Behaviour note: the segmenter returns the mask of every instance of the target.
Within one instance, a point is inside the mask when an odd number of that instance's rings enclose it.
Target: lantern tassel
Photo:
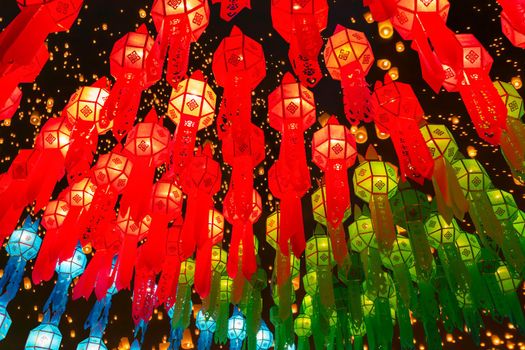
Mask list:
[[[210,291],[211,283],[211,265],[212,243],[209,239],[204,245],[197,250],[196,257],[196,264],[195,270],[194,285],[197,292],[201,298],[205,298],[209,295]]]
[[[341,79],[345,114],[349,122],[353,125],[357,125],[360,121],[370,122],[372,117],[370,99],[371,101],[371,92],[363,73],[357,62],[351,63],[341,68]]]
[[[138,250],[137,243],[138,245],[138,235],[134,234],[125,234],[118,256],[118,262],[116,278],[116,286],[117,290],[128,289],[130,288],[130,284],[132,277]]]

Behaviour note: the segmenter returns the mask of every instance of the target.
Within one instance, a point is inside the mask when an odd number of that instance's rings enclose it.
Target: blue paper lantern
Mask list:
[[[77,246],[74,251],[72,255],[69,259],[63,261],[57,264],[55,271],[60,275],[69,275],[72,280],[82,274],[85,268],[87,263],[87,259],[80,246]]]
[[[6,336],[12,323],[12,322],[11,318],[7,312],[6,308],[4,306],[0,306],[0,340],[3,340]]]
[[[273,335],[272,333],[264,321],[261,321],[261,324],[259,329],[256,335],[256,349],[259,350],[268,350],[273,344]]]
[[[107,348],[101,338],[91,336],[79,343],[76,350],[107,350]]]
[[[213,337],[213,333],[215,332],[217,324],[215,320],[208,314],[203,313],[201,309],[197,314],[196,321],[196,326],[200,331],[198,342],[198,350],[209,350],[211,347]]]
[[[58,328],[54,325],[46,323],[42,323],[31,331],[26,341],[25,350],[59,350],[62,338],[62,336]]]
[[[6,337],[12,322],[10,317],[7,311],[7,307],[9,303],[15,296],[20,286],[27,261],[34,258],[37,254],[42,242],[41,238],[37,234],[39,224],[39,220],[32,222],[29,216],[25,220],[23,226],[19,229],[13,231],[8,242],[6,249],[10,256],[4,270],[4,274],[0,280],[0,341]]]
[[[246,328],[246,322],[244,317],[240,311],[236,306],[235,308],[232,317],[229,318],[228,323],[228,337],[230,340],[230,350],[241,350],[243,342],[247,335]]]

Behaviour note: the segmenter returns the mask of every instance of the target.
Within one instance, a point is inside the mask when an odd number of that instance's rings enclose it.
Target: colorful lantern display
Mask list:
[[[289,54],[289,58],[296,74],[299,78],[301,83],[309,87],[315,86],[322,78],[322,73],[318,61],[319,54],[323,45],[323,41],[320,34],[326,27],[328,19],[328,3],[324,0],[318,0],[306,2],[291,0],[274,0],[271,4],[272,23],[277,32],[290,44]]]
[[[350,123],[354,125],[362,121],[369,122],[372,117],[370,109],[370,91],[365,78],[374,61],[374,56],[369,42],[365,35],[361,32],[349,29],[339,25],[335,29],[334,34],[330,37],[324,50],[324,58],[326,67],[332,78],[341,81],[345,114]]]
[[[350,206],[350,191],[348,183],[348,178],[347,169],[354,164],[357,152],[356,149],[355,139],[348,128],[338,123],[336,118],[332,116],[323,128],[314,133],[312,141],[312,161],[323,171],[326,188],[326,215],[328,231],[334,247],[346,246],[346,241],[344,235],[344,231],[340,226],[346,212]],[[336,260],[340,265],[347,253],[347,249],[335,249],[334,254]]]
[[[37,233],[39,224],[39,220],[32,222],[29,216],[25,220],[22,228],[15,230],[11,235],[8,243],[6,249],[10,257],[5,267],[3,275],[0,281],[0,341],[5,338],[10,328],[12,321],[7,311],[7,307],[9,303],[15,296],[20,286],[25,268],[28,261],[36,257],[42,241]]]
[[[280,208],[282,215],[281,225],[282,229],[279,239],[280,250],[284,255],[288,255],[288,247],[290,243],[295,256],[300,256],[304,250],[305,244],[304,230],[301,199],[311,186],[309,170],[307,166],[306,153],[304,145],[304,133],[315,121],[315,101],[312,93],[300,84],[296,82],[290,73],[286,73],[280,86],[269,95],[269,121],[271,126],[282,134],[282,139],[279,158],[270,170],[268,175],[269,187],[275,197],[280,198]]]
[[[168,58],[167,71],[167,80],[174,88],[183,79],[187,72],[188,68],[190,44],[197,41],[208,25],[210,11],[207,1],[193,0],[174,1],[170,0],[155,0],[152,6],[151,13],[158,35],[156,39],[158,46],[160,62],[163,62],[167,54]]]

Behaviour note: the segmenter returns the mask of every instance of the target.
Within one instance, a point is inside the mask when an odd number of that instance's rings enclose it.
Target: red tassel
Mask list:
[[[57,259],[61,261],[65,261],[71,257],[77,244],[82,234],[79,220],[84,208],[83,206],[70,206],[67,216],[62,226],[58,229],[57,233],[58,237],[54,247],[50,254],[52,259]]]
[[[153,183],[156,168],[150,164],[150,158],[136,157],[132,160],[134,165],[128,180],[128,184],[123,192],[120,204],[120,209],[122,212],[126,212],[131,208],[130,216],[139,222],[145,215],[150,203],[151,194],[151,190]]]
[[[253,227],[251,223],[249,223],[244,225],[243,231],[244,235],[242,241],[243,246],[242,265],[242,271],[246,279],[250,280],[252,275],[257,270],[257,266],[255,254],[254,238],[253,231]]]
[[[35,207],[35,213],[48,204],[54,188],[56,184],[64,175],[64,159],[60,151],[49,149],[41,152],[39,158],[31,172],[31,174],[28,179],[27,191],[27,195],[29,202],[36,200]],[[45,173],[45,177],[41,175]]]
[[[196,266],[194,280],[194,285],[197,292],[201,298],[205,298],[209,295],[211,284],[211,262],[212,246],[211,241],[207,240],[209,241],[198,249],[196,255]]]
[[[243,224],[240,222],[234,222],[232,226],[232,231],[227,264],[227,272],[230,278],[234,279],[236,276],[238,271],[239,251],[239,244],[241,243],[241,239],[243,235]]]
[[[94,288],[96,283],[98,283],[98,276],[100,271],[105,263],[107,259],[107,255],[109,255],[107,251],[98,251],[93,257],[89,263],[87,267],[79,279],[73,290],[72,296],[74,301],[82,297],[87,300],[88,300]]]
[[[142,266],[147,267],[151,271],[156,273],[160,271],[166,252],[162,247],[166,247],[168,235],[168,227],[169,219],[167,215],[163,213],[157,213],[152,215],[152,222],[147,237],[147,242],[143,245],[139,262]]]
[[[138,250],[137,243],[138,245],[138,235],[132,234],[125,234],[123,243],[121,246],[120,252],[118,256],[118,263],[116,281],[116,286],[117,290],[129,289],[132,277]]]
[[[46,229],[46,233],[39,251],[39,253],[34,265],[32,273],[32,279],[34,284],[38,284],[44,281],[49,281],[52,277],[54,273],[56,265],[58,260],[52,256],[57,256],[53,252],[55,248],[58,243],[58,234],[57,230]]]

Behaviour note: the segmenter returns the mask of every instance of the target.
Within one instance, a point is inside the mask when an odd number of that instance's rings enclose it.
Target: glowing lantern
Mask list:
[[[332,268],[334,264],[334,258],[332,252],[332,247],[329,239],[318,226],[314,235],[307,242],[305,254],[307,269],[315,271],[317,275],[317,282],[319,286],[317,291],[322,305],[329,309],[334,306],[334,298],[332,282]]]
[[[419,129],[419,124],[422,122],[424,113],[412,88],[409,84],[392,81],[387,74],[385,78],[385,85],[378,81],[375,86],[374,92],[372,98],[372,104],[374,112],[374,121],[380,131],[390,134],[399,160],[400,170],[400,174],[403,180],[407,177],[421,184],[432,176],[434,163],[432,158],[428,150],[424,145],[424,140]]]
[[[15,296],[20,286],[26,264],[28,261],[36,257],[42,241],[37,232],[38,230],[39,220],[32,222],[30,217],[26,217],[22,228],[15,230],[11,235],[6,250],[10,256],[5,268],[4,273],[0,281],[0,341],[5,338],[11,325],[11,319],[6,309],[9,303]]]
[[[307,314],[300,314],[294,321],[294,331],[297,336],[299,341],[298,346],[298,350],[305,350],[309,348],[309,338],[312,334],[312,322],[310,318]]]
[[[389,199],[396,193],[398,182],[397,168],[389,163],[376,160],[368,160],[360,163],[358,167],[354,170],[353,181],[354,191],[359,198],[369,203],[370,207],[372,223],[376,234],[376,238],[380,248],[390,247],[395,239],[395,232],[392,213],[390,208]]]
[[[324,58],[326,67],[332,78],[341,81],[343,95],[345,114],[350,123],[355,125],[361,121],[371,122],[370,108],[369,104],[370,96],[370,92],[365,77],[373,64],[374,58],[370,44],[363,33],[338,25],[333,34],[329,39],[324,51]]]
[[[229,22],[239,13],[245,8],[251,9],[251,5],[250,0],[212,0],[212,4],[220,3],[220,17],[224,20]]]
[[[349,245],[352,250],[360,253],[366,251],[370,247],[374,248],[378,248],[378,247],[373,229],[373,225],[371,220],[368,216],[364,215],[360,215],[355,221],[348,226],[349,240]]]
[[[125,213],[131,208],[130,217],[138,221],[144,217],[149,204],[155,169],[168,160],[168,145],[170,142],[170,132],[158,123],[158,119],[154,110],[151,110],[144,122],[136,124],[128,134],[124,148],[124,154],[129,156],[134,165],[128,180],[128,184],[121,200],[120,205],[120,209]]]
[[[256,350],[268,350],[273,344],[273,338],[274,338],[272,333],[266,324],[262,319],[261,323],[258,331],[256,335]]]
[[[167,80],[172,86],[176,86],[185,75],[188,69],[189,53],[191,42],[196,42],[204,31],[208,24],[210,11],[207,1],[195,0],[184,0],[180,1],[168,0],[155,0],[152,6],[151,14],[159,36],[157,40],[160,44],[158,49],[160,53],[159,56],[162,62],[168,51]]]
[[[197,131],[207,127],[213,123],[216,100],[216,95],[207,82],[202,72],[197,70],[189,78],[182,81],[173,89],[170,98],[168,109],[168,114],[170,118],[177,126],[173,148],[174,150],[172,155],[170,172],[177,177],[181,176],[183,169],[188,166],[193,154]]]
[[[312,193],[311,198],[313,213],[313,217],[315,221],[325,226],[328,226],[328,223],[326,214],[327,210],[326,206],[327,204],[326,185],[323,183],[321,183],[319,188]],[[345,212],[342,221],[346,221],[350,216],[352,212],[351,211],[350,205]]]
[[[204,314],[201,309],[197,314],[196,321],[196,327],[199,329],[200,333],[199,332],[198,347],[199,349],[208,350],[211,348],[213,338],[213,334],[216,329],[216,321],[208,314]]]
[[[328,6],[326,0],[315,0],[307,2],[303,2],[294,0],[274,0],[271,4],[272,23],[277,32],[290,44],[289,57],[295,72],[299,77],[300,81],[307,86],[311,87],[315,86],[322,77],[322,73],[318,61],[318,56],[323,45],[323,41],[320,34],[326,27],[328,19]]]
[[[499,295],[504,306],[498,311],[502,314],[509,314],[510,321],[520,329],[525,326],[525,321],[523,312],[519,306],[520,304],[519,299],[517,295],[519,287],[521,283],[520,279],[515,276],[507,267],[503,265],[497,268],[495,275],[501,295]]]
[[[348,181],[347,169],[354,164],[357,152],[356,149],[355,139],[348,128],[338,123],[336,117],[331,117],[326,126],[314,133],[312,141],[312,158],[314,163],[324,172],[326,189],[326,214],[328,230],[334,247],[344,246],[342,250],[338,249],[333,252],[339,265],[347,253],[343,229],[339,227],[341,224],[346,212],[350,206],[350,197]]]
[[[107,350],[107,348],[102,339],[97,337],[88,337],[88,338],[79,343],[76,349],[77,350]]]
[[[135,32],[129,32],[116,41],[110,54],[110,68],[112,76],[115,78],[116,82],[112,89],[103,111],[103,115],[105,123],[113,123],[113,135],[120,141],[128,132],[132,126],[140,104],[140,98],[141,92],[160,78],[158,67],[150,67],[155,63],[160,66],[159,62],[149,63],[153,61],[155,54],[152,53],[154,42],[153,38],[149,36],[145,25],[141,25]]]
[[[525,8],[522,1],[499,0],[499,2],[503,8],[501,15],[501,25],[503,34],[507,37],[512,44],[517,47],[525,48],[525,27],[524,22]]]
[[[269,187],[275,197],[280,198],[280,209],[282,213],[282,233],[279,237],[280,250],[284,255],[288,255],[288,248],[289,240],[295,256],[300,256],[304,250],[305,243],[301,199],[311,186],[304,144],[304,133],[315,121],[315,101],[312,93],[303,86],[295,81],[291,74],[286,73],[280,86],[269,95],[269,121],[271,126],[282,133],[282,138],[279,158],[269,171]]]
[[[25,347],[26,350],[58,350],[60,347],[62,336],[57,326],[60,322],[60,319],[66,308],[68,300],[68,289],[74,278],[78,277],[84,271],[87,261],[87,259],[80,246],[77,246],[69,259],[63,261],[56,265],[57,282],[49,298],[43,308],[44,312],[42,323],[31,331],[28,336]]]
[[[237,307],[234,307],[233,315],[229,318],[228,323],[228,337],[230,340],[230,349],[235,350],[241,350],[243,342],[247,335],[246,330],[246,321],[243,315]]]
[[[110,152],[100,156],[96,163],[92,168],[93,180],[97,186],[102,189],[106,187],[106,191],[113,191],[118,194],[124,190],[127,184],[133,165],[131,161],[124,155],[114,152]]]

